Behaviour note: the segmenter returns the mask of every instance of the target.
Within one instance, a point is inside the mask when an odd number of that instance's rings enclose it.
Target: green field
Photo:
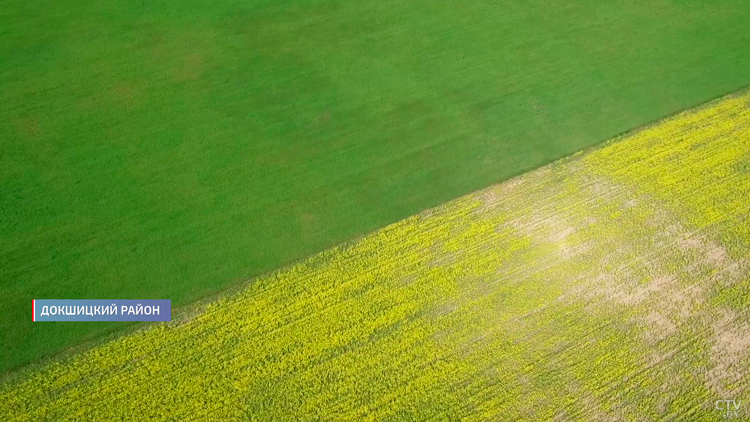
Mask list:
[[[252,281],[243,289],[181,316],[13,374],[0,385],[0,418],[3,422],[72,421],[488,421],[662,421],[707,422],[726,420],[715,406],[716,400],[742,400],[733,420],[747,420],[750,373],[750,92],[744,92],[677,116],[597,148],[446,203]]]
[[[466,193],[506,179],[650,121],[737,89],[750,80],[750,5],[745,1],[479,1],[221,1],[7,1],[0,8],[0,342],[0,371],[7,371],[122,326],[102,323],[31,323],[31,300],[61,298],[166,298],[181,306]]]

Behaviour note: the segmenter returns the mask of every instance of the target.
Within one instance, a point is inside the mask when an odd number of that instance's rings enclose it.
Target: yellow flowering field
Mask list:
[[[401,420],[712,421],[723,419],[716,400],[745,400],[738,417],[750,416],[750,201],[750,93],[741,93],[707,104],[514,179],[455,200],[248,283],[243,290],[187,312],[177,320],[143,329],[7,376],[0,388],[0,421],[131,420],[261,421],[338,420],[389,421]]]

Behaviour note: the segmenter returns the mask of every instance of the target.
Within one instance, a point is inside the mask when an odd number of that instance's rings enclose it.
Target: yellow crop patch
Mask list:
[[[747,399],[750,335],[750,93],[722,99],[507,182],[458,199],[256,280],[240,293],[218,300],[184,320],[155,325],[54,362],[18,373],[0,386],[0,420],[43,420],[487,420],[717,420],[716,400]]]

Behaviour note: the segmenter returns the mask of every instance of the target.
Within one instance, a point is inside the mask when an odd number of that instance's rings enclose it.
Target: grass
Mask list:
[[[122,326],[103,323],[31,323],[31,300],[49,298],[166,298],[181,306],[456,197],[545,164],[634,127],[729,92],[748,82],[750,6],[742,0],[673,2],[525,1],[490,2],[312,1],[25,1],[9,0],[0,12],[0,303],[0,372],[17,367]]]
[[[679,115],[595,149],[415,215],[349,243],[318,254],[292,267],[258,278],[243,291],[223,298],[181,321],[159,324],[59,360],[16,373],[0,387],[0,415],[5,421],[72,420],[514,420],[601,421],[638,420],[713,421],[721,418],[714,401],[745,397],[750,390],[750,217],[750,177],[736,169],[746,162],[750,148],[750,93],[745,92]]]

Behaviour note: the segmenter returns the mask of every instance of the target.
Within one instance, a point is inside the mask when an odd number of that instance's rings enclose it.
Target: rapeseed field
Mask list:
[[[746,91],[675,116],[511,180],[446,203],[248,283],[245,289],[193,310],[171,323],[158,324],[11,375],[0,388],[0,418],[4,421],[127,420],[468,420],[636,421],[643,420],[716,421],[723,417],[714,406],[716,400],[748,398],[750,357],[750,97]]]

